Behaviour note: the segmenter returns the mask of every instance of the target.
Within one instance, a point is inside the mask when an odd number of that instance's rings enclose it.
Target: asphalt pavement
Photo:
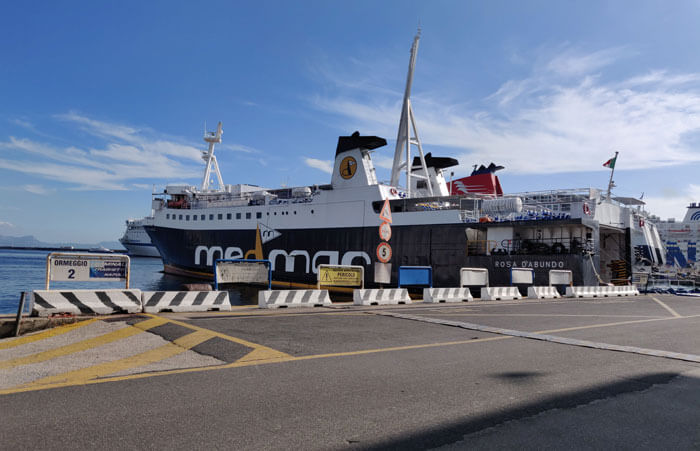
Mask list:
[[[0,341],[0,434],[4,449],[102,448],[107,449],[440,449],[547,448],[700,449],[700,298],[640,296],[589,300],[496,301],[454,304],[358,307],[339,304],[329,308],[265,310],[245,306],[228,313],[134,315],[89,321],[19,338]]]

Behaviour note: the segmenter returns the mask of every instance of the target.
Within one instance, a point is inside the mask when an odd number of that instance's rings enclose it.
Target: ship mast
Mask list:
[[[428,176],[428,172],[421,142],[419,138],[414,115],[412,109],[410,98],[412,84],[416,58],[421,31],[419,28],[414,38],[410,53],[410,57],[405,91],[392,169],[390,184],[393,186],[398,186],[401,172],[404,168],[406,172],[406,188],[408,197],[411,197],[412,178],[417,178],[426,179],[428,190],[431,196],[433,195],[433,187]],[[412,173],[411,147],[413,144],[417,147],[422,168],[422,175]]]
[[[218,185],[219,190],[224,190],[224,185],[223,180],[221,175],[216,157],[214,154],[214,147],[216,143],[221,143],[221,136],[223,132],[221,122],[218,122],[217,132],[204,132],[204,141],[209,144],[208,150],[202,152],[202,157],[205,162],[206,160],[206,167],[202,181],[201,187],[201,191],[210,190],[210,178],[212,167],[217,177]]]

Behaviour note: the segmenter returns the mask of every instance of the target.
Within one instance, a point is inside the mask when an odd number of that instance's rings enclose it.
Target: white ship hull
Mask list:
[[[152,243],[150,238],[144,229],[144,225],[149,225],[153,223],[153,217],[146,217],[138,220],[130,219],[126,221],[126,230],[124,234],[119,240],[122,245],[126,248],[130,256],[157,257],[161,256],[156,246]]]
[[[155,257],[159,258],[160,254],[157,248],[153,244],[149,243],[128,243],[122,242],[122,245],[127,249],[128,255],[133,256],[151,257]]]

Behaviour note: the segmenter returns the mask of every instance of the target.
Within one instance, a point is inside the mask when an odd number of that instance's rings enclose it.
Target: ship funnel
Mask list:
[[[374,167],[370,155],[370,151],[386,145],[387,141],[383,138],[375,136],[362,136],[356,131],[350,136],[343,136],[339,137],[337,146],[334,166],[331,183],[334,189],[352,188],[364,186],[375,185],[378,183]]]

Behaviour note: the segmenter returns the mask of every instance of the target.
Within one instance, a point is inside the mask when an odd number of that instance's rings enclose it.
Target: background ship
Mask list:
[[[370,152],[387,145],[385,139],[375,136],[361,136],[358,132],[338,138],[331,184],[279,189],[268,189],[248,184],[224,185],[214,153],[215,144],[221,142],[222,126],[204,137],[210,148],[202,154],[207,164],[201,186],[170,185],[153,199],[154,222],[144,227],[162,255],[165,272],[212,277],[214,259],[244,258],[269,259],[272,263],[273,285],[293,287],[315,287],[317,266],[323,263],[365,265],[366,286],[375,286],[373,266],[387,257],[379,255],[380,212],[388,200],[391,216],[392,282],[397,280],[397,266],[432,266],[435,286],[459,286],[459,267],[487,267],[491,286],[510,285],[510,268],[519,267],[533,268],[537,285],[547,285],[550,269],[572,270],[575,285],[595,285],[603,283],[627,284],[633,273],[664,262],[663,248],[655,225],[647,219],[641,200],[615,197],[595,189],[558,190],[504,195],[495,173],[499,166],[481,167],[461,182],[477,181],[489,187],[457,194],[445,179],[445,170],[458,164],[454,159],[424,154],[410,102],[410,92],[419,34],[413,44],[390,182],[378,182]],[[217,185],[210,182],[212,171],[217,176]],[[418,155],[411,159],[414,146]],[[403,187],[399,181],[405,174]]]
[[[656,216],[652,218],[666,247],[666,259],[669,266],[675,267],[681,269],[693,269],[697,271],[700,267],[697,258],[697,244],[700,237],[700,203],[690,203],[687,208],[686,214],[683,220],[678,222],[673,218],[666,220],[662,220]]]
[[[118,241],[126,248],[129,255],[133,256],[156,257],[160,257],[160,253],[151,240],[143,226],[153,223],[153,216],[137,219],[126,219],[126,229],[123,235]]]

